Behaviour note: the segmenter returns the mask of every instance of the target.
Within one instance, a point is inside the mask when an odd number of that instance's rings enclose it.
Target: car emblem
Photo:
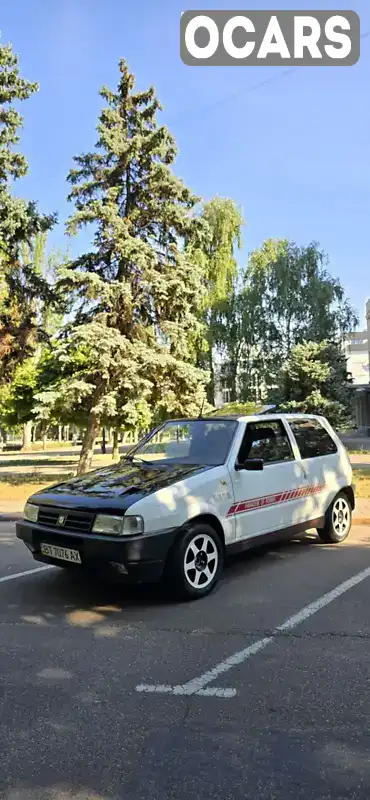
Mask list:
[[[59,526],[63,526],[66,520],[66,515],[59,515],[57,519],[57,525]]]

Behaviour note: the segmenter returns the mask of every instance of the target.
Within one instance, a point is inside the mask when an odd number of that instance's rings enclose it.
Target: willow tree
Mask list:
[[[255,298],[255,312],[260,325],[259,340],[261,372],[261,379],[269,386],[280,385],[282,366],[295,346],[309,341],[318,343],[328,340],[340,344],[345,334],[357,325],[357,317],[339,280],[330,273],[328,257],[315,242],[305,246],[299,246],[287,240],[266,240],[262,246],[251,254],[246,275],[246,285]],[[289,390],[287,386],[285,395],[289,400]]]
[[[71,185],[70,199],[76,205],[67,225],[68,234],[74,234],[90,223],[94,228],[90,250],[70,263],[65,271],[64,283],[76,298],[76,314],[64,336],[60,362],[67,379],[59,385],[59,393],[75,397],[74,401],[86,410],[87,422],[78,470],[81,474],[90,467],[96,437],[102,420],[118,418],[122,421],[122,410],[131,411],[139,399],[151,408],[165,408],[168,413],[183,413],[199,408],[207,376],[193,365],[189,345],[190,336],[198,327],[198,305],[202,296],[200,271],[186,257],[182,243],[199,223],[190,213],[198,199],[171,170],[176,156],[176,142],[165,126],[158,124],[157,115],[160,105],[153,87],[141,92],[135,91],[134,77],[123,59],[119,64],[120,78],[116,92],[104,86],[100,94],[106,103],[99,117],[97,145],[93,151],[76,157],[68,179]]]
[[[233,297],[238,275],[238,269],[235,253],[241,246],[241,232],[243,221],[241,212],[232,199],[216,197],[203,205],[200,217],[202,225],[194,230],[193,235],[187,243],[187,251],[194,264],[201,269],[204,291],[201,312],[204,336],[198,340],[196,348],[199,365],[207,367],[210,373],[210,381],[208,387],[208,399],[213,405],[215,386],[215,359],[219,326],[219,311]]]

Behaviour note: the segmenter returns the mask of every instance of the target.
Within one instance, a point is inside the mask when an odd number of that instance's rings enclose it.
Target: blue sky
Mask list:
[[[97,91],[104,82],[114,87],[118,79],[117,62],[123,55],[136,76],[138,89],[154,84],[164,108],[163,119],[175,135],[179,149],[176,171],[196,193],[207,199],[216,194],[232,197],[242,208],[247,223],[240,263],[245,263],[248,253],[269,237],[288,237],[303,245],[317,239],[330,257],[331,271],[340,278],[363,321],[365,300],[370,297],[368,231],[370,224],[370,37],[363,40],[360,62],[352,67],[299,67],[286,75],[280,67],[187,67],[179,57],[179,14],[188,8],[207,9],[217,8],[312,9],[318,3],[263,0],[262,4],[235,0],[228,5],[222,0],[185,5],[183,0],[141,0],[135,3],[124,0],[19,0],[3,5],[1,16],[2,42],[11,42],[19,57],[23,76],[40,82],[40,92],[21,106],[26,119],[20,147],[30,162],[30,175],[17,185],[18,194],[38,200],[41,211],[58,211],[60,223],[52,236],[53,244],[65,246],[64,223],[72,208],[66,201],[67,185],[65,180],[74,155],[92,148],[96,138],[95,127],[101,104]],[[370,30],[370,6],[368,0],[349,5],[360,14],[362,32]],[[325,0],[325,9],[348,9],[348,0]],[[71,245],[75,252],[86,244],[82,237]],[[263,87],[252,88],[267,78],[275,79]]]

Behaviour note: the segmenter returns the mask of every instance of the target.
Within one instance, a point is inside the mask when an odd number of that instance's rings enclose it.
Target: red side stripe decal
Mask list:
[[[313,486],[302,487],[298,489],[282,492],[248,500],[244,500],[233,504],[229,510],[227,516],[231,516],[235,514],[245,513],[254,510],[268,506],[290,501],[317,494],[324,490],[325,485],[317,485]]]

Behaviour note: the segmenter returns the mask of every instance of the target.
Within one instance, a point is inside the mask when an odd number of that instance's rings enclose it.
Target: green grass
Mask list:
[[[355,494],[356,498],[370,499],[370,468],[355,469],[353,473],[353,480],[355,487]]]
[[[53,440],[51,440],[46,443],[45,449],[42,441],[38,441],[31,443],[30,447],[24,453],[37,452],[49,452],[58,451],[66,449],[70,449],[81,448],[81,441],[79,441],[77,445],[72,444],[72,442],[60,442]],[[22,441],[10,442],[5,445],[2,454],[5,455],[10,455],[16,453],[21,453],[22,447]]]
[[[21,475],[17,474],[10,475],[5,478],[0,476],[0,502],[8,502],[19,503],[19,507],[25,503],[29,496],[38,491],[48,486],[63,482],[74,476],[73,473],[67,474],[57,474],[51,475],[45,474],[25,473]]]
[[[26,457],[21,457],[9,460],[0,457],[0,470],[3,466],[8,469],[12,468],[23,467],[49,466],[68,465],[72,466],[78,463],[78,458],[73,459],[63,456],[59,457],[49,458],[48,457],[31,459]]]
[[[71,449],[75,447],[81,448],[81,440],[78,445],[74,445],[71,441],[66,442],[66,441],[59,442],[54,440],[50,441],[47,441],[45,451],[56,451],[66,449]],[[43,451],[44,449],[42,441],[36,441],[31,444],[30,448],[30,452],[39,451]]]
[[[75,474],[73,472],[67,473],[53,473],[55,474],[46,473],[30,472],[28,473],[0,474],[0,485],[17,486],[22,486],[26,484],[54,484],[59,482],[68,480],[70,478]]]

